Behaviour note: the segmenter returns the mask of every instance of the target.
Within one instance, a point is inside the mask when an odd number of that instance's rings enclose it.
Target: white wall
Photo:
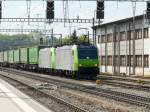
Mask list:
[[[120,41],[120,55],[129,55],[129,41]],[[142,39],[137,39],[139,40],[135,40],[135,54],[138,55],[142,55],[143,51]],[[149,55],[149,61],[150,59],[150,27],[149,29],[149,38],[145,38],[144,41],[144,53],[145,55]],[[99,50],[99,55],[101,56],[105,56],[105,43],[99,44],[98,42]],[[113,47],[113,43],[107,43],[107,55],[111,55],[115,54],[112,52],[114,51]],[[121,66],[120,69],[120,73],[125,73],[129,74],[129,67],[125,67]],[[136,75],[142,75],[142,67],[136,67],[135,71],[136,73]],[[105,34],[105,30],[104,28],[100,29],[101,28],[97,29],[97,35],[103,35]],[[108,34],[113,32],[113,25],[109,25],[108,27],[107,25],[107,29],[106,33]],[[150,75],[150,67],[146,68],[144,68],[144,74],[145,76]],[[113,73],[113,67],[111,66],[107,66],[107,73]],[[142,21],[140,20],[138,20],[136,26],[137,29],[141,28],[141,25]],[[125,24],[122,24],[120,30],[121,31],[125,31]],[[100,68],[101,72],[106,72],[105,70],[105,66],[101,66]],[[131,41],[131,49],[130,53],[132,54],[133,53],[132,50],[133,49],[132,46],[133,43],[131,39],[130,43]],[[118,54],[118,46],[116,43],[116,54]],[[131,68],[131,74],[132,72],[132,66]],[[149,67],[150,65],[150,60],[149,62]],[[146,27],[149,25],[145,25]]]

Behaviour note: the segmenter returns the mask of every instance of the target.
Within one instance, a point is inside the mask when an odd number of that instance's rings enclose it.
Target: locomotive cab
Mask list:
[[[98,56],[98,52],[97,47],[91,45],[89,46],[78,46],[77,49],[78,65],[78,74],[82,75],[86,77],[96,77],[99,72],[99,65]]]

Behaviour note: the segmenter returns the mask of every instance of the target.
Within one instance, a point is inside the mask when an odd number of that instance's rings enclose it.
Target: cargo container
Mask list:
[[[39,47],[38,46],[36,47],[30,47],[29,50],[29,64],[34,64],[32,65],[37,64],[38,64],[39,51]]]
[[[21,50],[18,49],[14,50],[14,63],[20,63],[20,51]]]
[[[14,61],[14,51],[13,50],[9,50],[8,53],[9,56],[7,57],[9,57],[8,60],[9,63],[13,63]]]
[[[20,63],[24,64],[28,64],[29,60],[29,54],[28,50],[29,52],[28,48],[20,48]]]
[[[4,58],[4,54],[2,50],[0,53],[0,66],[3,66]]]
[[[4,62],[8,62],[8,51],[4,51]]]
[[[4,61],[4,54],[2,50],[0,53],[0,63],[3,63]]]
[[[73,47],[72,49],[73,46],[62,46],[64,47],[60,47],[56,48],[56,58],[55,56],[56,69],[61,70],[73,70],[73,58],[74,60],[73,56],[73,52],[72,54],[73,50],[72,51]]]
[[[54,54],[55,48],[43,48],[45,49],[40,49],[39,54],[39,68],[45,68],[51,70],[55,68],[54,58]]]

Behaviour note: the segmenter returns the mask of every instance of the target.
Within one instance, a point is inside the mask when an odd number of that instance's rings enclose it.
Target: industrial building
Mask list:
[[[107,23],[104,23],[100,25],[94,26],[94,28],[96,36],[96,42],[99,48],[100,63],[100,72],[103,73],[113,74],[120,75],[125,75],[142,76],[146,76],[150,75],[150,63],[149,59],[150,51],[150,27],[149,20],[145,18],[147,17],[144,15],[140,15],[133,18],[134,17],[122,19],[120,20]]]

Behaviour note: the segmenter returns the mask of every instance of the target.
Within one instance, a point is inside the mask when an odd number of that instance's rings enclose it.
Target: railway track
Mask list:
[[[118,87],[122,87],[130,89],[140,90],[143,91],[150,92],[150,85],[149,87],[150,82],[144,82],[144,81],[140,83],[140,82],[137,81],[139,80],[129,79],[125,79],[120,77],[114,78],[116,77],[111,77],[105,76],[101,75],[103,76],[100,76],[97,78],[103,80],[103,83],[107,85],[118,86]]]
[[[40,89],[35,86],[31,85],[26,83],[21,80],[16,79],[11,75],[4,75],[0,74],[2,78],[3,77],[4,77],[10,80],[17,82],[18,84],[28,88],[37,94],[41,94],[43,96],[48,99],[52,99],[52,100],[56,101],[56,102],[68,107],[68,109],[69,107],[71,111],[74,112],[90,112],[86,110],[72,104],[68,102],[63,99],[57,97],[53,95],[51,95],[41,90],[43,89],[41,87]]]
[[[110,80],[105,80],[104,79],[103,84],[115,86],[126,88],[131,89],[139,90],[143,91],[150,92],[150,86],[146,86],[141,84],[137,84],[131,83],[133,84],[126,82],[119,81],[117,80],[112,80],[114,81]]]
[[[45,82],[54,84],[58,86],[67,88],[80,91],[83,92],[90,93],[90,94],[102,96],[108,98],[122,102],[127,102],[125,103],[133,104],[138,106],[142,106],[148,108],[150,108],[150,98],[148,97],[146,97],[135,95],[130,94],[116,91],[102,88],[99,88],[95,86],[91,86],[83,85],[75,83],[65,81],[54,79],[52,79],[44,75],[36,74],[35,76],[35,73],[26,72],[22,72],[17,70],[11,69],[6,69],[6,68],[2,70],[11,74],[15,74],[26,77],[31,78],[42,81],[46,81]]]
[[[102,74],[97,77],[102,79],[109,80],[117,80],[129,82],[137,83],[139,79],[139,78],[126,77],[120,76],[114,76],[104,75]],[[140,80],[144,81],[141,83],[146,84],[150,84],[150,81],[142,79]]]

